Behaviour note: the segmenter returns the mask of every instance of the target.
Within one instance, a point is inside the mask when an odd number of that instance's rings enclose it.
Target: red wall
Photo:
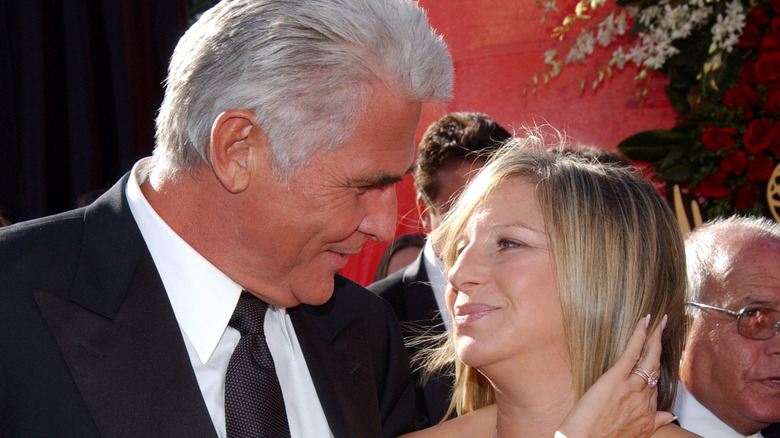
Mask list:
[[[564,132],[575,141],[613,150],[619,141],[638,131],[657,128],[669,129],[673,124],[675,114],[669,105],[662,88],[666,77],[654,76],[646,83],[649,93],[642,99],[635,96],[639,88],[634,80],[637,70],[631,67],[617,73],[595,92],[588,87],[583,94],[578,91],[578,84],[593,68],[608,59],[611,50],[598,48],[587,64],[567,65],[558,77],[546,85],[540,85],[538,92],[525,98],[522,89],[531,84],[534,74],[544,70],[544,53],[551,48],[565,45],[550,37],[553,28],[561,22],[566,12],[572,11],[576,0],[557,0],[558,13],[548,15],[546,22],[541,24],[541,12],[537,3],[530,0],[420,0],[420,4],[426,9],[431,23],[449,45],[455,65],[455,83],[454,98],[448,105],[438,108],[427,106],[418,131],[418,139],[430,123],[445,113],[453,111],[477,111],[485,113],[510,130],[519,130],[525,125],[548,123]],[[360,255],[353,256],[342,274],[364,285],[369,284],[387,243],[369,241]],[[411,176],[398,184],[398,234],[417,231],[417,220]],[[597,10],[594,20],[600,15]]]

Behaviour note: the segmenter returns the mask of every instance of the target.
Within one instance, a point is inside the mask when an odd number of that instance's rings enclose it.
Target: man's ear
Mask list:
[[[250,184],[256,165],[255,160],[261,151],[267,144],[265,132],[255,122],[253,113],[247,110],[233,109],[224,112],[217,117],[213,124],[211,132],[211,146],[209,152],[209,156],[213,172],[224,187],[232,193],[238,193],[246,189]]]
[[[426,205],[423,199],[421,194],[418,193],[416,197],[416,205],[421,225],[425,234],[430,234],[431,230],[430,208]]]

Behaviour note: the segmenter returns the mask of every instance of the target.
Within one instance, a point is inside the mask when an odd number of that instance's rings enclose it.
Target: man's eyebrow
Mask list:
[[[383,174],[374,176],[364,179],[357,181],[359,184],[364,185],[378,187],[382,187],[387,186],[398,183],[402,180],[404,176],[411,173],[414,166],[410,166],[403,174],[399,175]]]
[[[769,298],[757,296],[751,293],[749,293],[734,301],[739,307],[754,306],[758,306],[771,307],[776,305],[776,300]]]

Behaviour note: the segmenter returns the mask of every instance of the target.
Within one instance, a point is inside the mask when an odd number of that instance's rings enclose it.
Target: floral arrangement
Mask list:
[[[557,75],[566,64],[585,61],[597,45],[612,49],[611,59],[595,69],[592,87],[596,88],[615,71],[632,62],[639,70],[636,80],[643,81],[652,71],[664,74],[669,78],[665,90],[671,104],[678,115],[676,126],[669,130],[652,130],[638,133],[622,141],[617,148],[634,161],[649,163],[647,170],[656,180],[680,185],[684,191],[697,197],[707,218],[737,213],[769,215],[762,194],[775,166],[780,160],[780,0],[616,0],[608,5],[606,0],[582,0],[554,31],[554,36],[562,39],[574,28],[575,22],[591,20],[589,13],[597,8],[613,7],[605,17],[581,29],[579,36],[561,50],[547,51],[545,62],[549,68],[539,75],[545,83]],[[555,7],[554,0],[542,3],[547,11]]]

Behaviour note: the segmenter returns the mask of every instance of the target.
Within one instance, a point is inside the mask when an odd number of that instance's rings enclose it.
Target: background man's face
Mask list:
[[[428,208],[423,218],[424,226],[429,228],[428,232],[435,230],[441,223],[444,216],[449,210],[455,197],[460,193],[486,162],[483,158],[475,160],[454,160],[447,163],[436,173],[436,177],[439,184],[439,189],[435,198],[432,200],[433,206]]]
[[[752,433],[771,423],[780,421],[780,334],[769,340],[751,340],[739,334],[735,318],[718,311],[703,311],[695,319],[692,325],[681,367],[681,379],[690,393],[700,402],[733,428],[742,433]],[[775,244],[741,252],[735,256],[737,261],[723,282],[711,281],[704,285],[702,303],[737,311],[748,305],[757,304],[776,309],[780,308],[780,270],[777,265],[780,260],[780,245]]]

